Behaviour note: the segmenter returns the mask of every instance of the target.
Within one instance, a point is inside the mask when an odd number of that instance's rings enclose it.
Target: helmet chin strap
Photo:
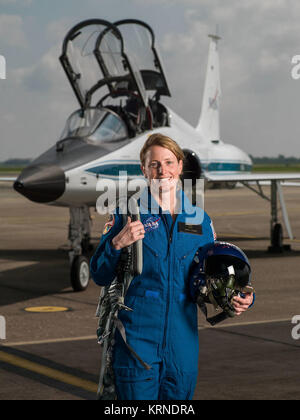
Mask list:
[[[246,298],[246,294],[256,293],[251,284],[251,267],[248,259],[246,255],[241,249],[234,245],[226,242],[221,242],[215,241],[199,249],[194,258],[194,264],[191,268],[189,283],[191,297],[194,302],[196,302],[210,324],[215,325],[228,318],[232,318],[236,316],[236,312],[233,299],[238,296],[242,298]],[[208,311],[207,304],[212,304],[216,312],[215,316],[208,317]]]
[[[197,304],[205,316],[207,321],[213,326],[229,318],[235,317],[235,310],[231,300],[236,296],[246,293],[253,293],[254,291],[252,286],[239,287],[236,283],[236,274],[233,266],[227,267],[228,273],[228,277],[226,280],[222,277],[218,278],[214,278],[206,277],[206,286],[200,289],[200,293],[197,299]],[[207,308],[205,303],[211,303],[214,307],[216,311],[222,309],[222,312],[212,317],[208,318]]]
[[[237,295],[235,291],[235,271],[233,266],[231,266],[227,268],[228,270],[228,279],[225,283],[221,278],[216,279],[212,278],[207,278],[207,290],[205,294],[201,294],[198,296],[197,303],[199,307],[204,314],[207,321],[213,326],[229,318],[233,318],[235,315],[235,311],[233,306],[231,302],[233,297]],[[216,311],[222,308],[222,312],[212,317],[208,318],[207,309],[205,302],[208,298],[209,303],[214,305]]]

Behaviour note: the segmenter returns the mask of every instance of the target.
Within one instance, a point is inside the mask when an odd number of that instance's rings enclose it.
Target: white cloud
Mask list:
[[[222,40],[220,44],[220,60],[222,89],[221,126],[222,139],[229,141],[254,154],[300,154],[297,139],[299,129],[298,118],[300,83],[291,79],[291,56],[300,54],[299,35],[300,4],[298,0],[180,0],[127,0],[106,2],[105,19],[111,20],[111,16],[116,17],[116,2],[119,6],[119,19],[132,16],[144,20],[157,30],[157,42],[165,66],[167,78],[173,97],[169,100],[164,98],[164,102],[193,124],[198,121],[202,99],[209,41],[207,35],[215,30],[218,23]],[[12,47],[27,45],[30,51],[43,51],[35,62],[25,67],[21,60],[14,59],[15,69],[10,68],[9,77],[1,87],[5,87],[6,104],[0,104],[1,132],[6,134],[7,147],[14,151],[19,138],[24,138],[24,149],[30,147],[30,155],[34,156],[55,142],[68,115],[78,106],[73,93],[58,60],[63,39],[66,33],[76,22],[76,15],[79,21],[87,18],[91,10],[95,11],[96,1],[79,6],[79,2],[64,0],[56,18],[47,21],[47,8],[42,19],[43,23],[38,27],[34,1],[30,18],[36,25],[29,27],[30,19],[15,15],[0,15],[0,37],[2,45],[6,44]],[[27,0],[0,0],[0,4],[25,4]],[[49,10],[52,4],[50,0],[44,0]],[[43,46],[41,40],[49,43],[49,47]],[[38,139],[38,144],[34,145],[34,139]],[[5,151],[1,143],[1,152]],[[286,141],[283,147],[282,138]],[[31,44],[27,40],[30,36]]]
[[[34,0],[0,0],[0,5],[6,6],[9,5],[15,5],[28,6],[32,5],[33,1]]]
[[[59,88],[63,87],[62,77],[60,65],[58,58],[60,53],[60,45],[55,45],[40,58],[41,59],[29,67],[19,68],[11,71],[11,78],[17,86],[22,86],[30,91],[35,91],[44,92],[54,87]]]
[[[58,43],[62,44],[64,37],[74,24],[73,19],[67,18],[63,18],[49,23],[46,28],[46,32],[47,34],[49,39]]]
[[[25,47],[28,45],[26,36],[23,27],[23,21],[22,17],[18,15],[14,15],[0,14],[0,38],[2,46],[15,47]]]
[[[201,1],[185,0],[187,7],[184,14],[185,28],[180,31],[175,29],[164,35],[161,46],[174,99],[169,102],[175,110],[193,124],[197,122],[199,115],[207,60],[208,42],[207,34],[215,30],[216,24],[220,24],[220,34],[223,38],[219,45],[220,53],[221,81],[223,94],[221,112],[221,131],[223,139],[227,140],[253,154],[288,153],[289,147],[299,157],[299,150],[295,148],[293,140],[299,130],[297,118],[286,107],[287,103],[297,110],[297,95],[291,98],[290,61],[292,56],[300,53],[299,34],[300,4],[294,0],[286,1],[231,0],[226,2],[218,0]],[[283,132],[289,140],[285,142],[284,151],[281,147]],[[270,150],[270,141],[274,147]],[[299,87],[294,83],[294,90]]]

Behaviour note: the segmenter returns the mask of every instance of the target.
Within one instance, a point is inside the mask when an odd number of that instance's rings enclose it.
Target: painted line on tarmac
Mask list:
[[[262,239],[258,236],[254,236],[242,234],[238,234],[226,233],[218,232],[217,236],[224,239],[229,238],[243,239],[247,240],[248,239],[257,240]],[[293,239],[285,238],[285,243],[300,243],[300,240],[298,239]],[[265,239],[268,240],[268,238]]]
[[[228,330],[229,327],[234,328],[232,327],[237,327],[253,325],[258,325],[279,323],[286,322],[291,323],[291,318],[288,319],[281,319],[265,321],[247,322],[243,323],[229,324],[222,326],[223,325],[213,327],[211,326],[199,328],[197,329],[202,330],[209,330],[214,331],[217,333],[231,334],[232,335],[260,341],[267,343],[271,343],[276,344],[287,346],[293,348],[300,349],[299,343],[292,343],[284,341],[272,339],[273,338],[264,337],[257,335],[245,333],[238,331],[232,330]]]
[[[6,342],[1,343],[1,347],[13,347],[34,345],[51,344],[68,342],[72,342],[90,340],[97,340],[96,333],[95,335],[74,337],[61,338],[57,338],[44,340],[26,341],[14,342]],[[224,328],[246,326],[252,325],[267,324],[283,322],[291,322],[291,319],[287,318],[282,319],[266,320],[246,322],[233,323],[222,325],[211,327],[213,326],[207,325],[208,326],[202,325],[198,325],[198,330]]]
[[[291,318],[286,318],[282,319],[269,320],[255,321],[248,322],[232,323],[223,325],[215,326],[213,327],[209,325],[207,326],[202,326],[198,327],[198,330],[211,329],[215,329],[222,328],[222,329],[226,328],[237,327],[255,325],[270,324],[275,323],[288,322],[290,323],[291,322]]]
[[[95,333],[95,335],[87,336],[75,337],[61,338],[42,340],[29,341],[13,342],[8,342],[2,343],[0,344],[4,347],[12,347],[21,346],[34,345],[47,344],[58,343],[71,342],[90,340],[94,339],[96,343],[97,337]]]
[[[241,216],[260,215],[265,215],[266,213],[267,212],[263,210],[251,211],[248,210],[248,211],[224,212],[217,213],[211,212],[209,214],[211,218],[217,217],[234,216]],[[290,208],[289,210],[289,214],[294,213],[299,213],[299,208]]]
[[[0,362],[4,363],[10,366],[23,369],[34,374],[37,374],[52,380],[62,383],[96,394],[97,390],[97,384],[89,380],[83,379],[79,377],[41,364],[10,353],[0,350]],[[199,326],[198,329],[203,330],[211,329],[218,330],[223,330],[230,327],[238,327],[250,325],[269,324],[283,322],[290,322],[290,319],[285,318],[283,319],[267,320],[247,322],[233,323],[218,327],[211,327],[209,326],[205,327]],[[15,343],[14,346],[21,346],[39,344],[53,343],[73,341],[78,341],[95,339],[95,336],[84,336],[80,337],[74,337],[45,340]],[[259,337],[253,337],[247,335],[247,337],[252,338],[275,342],[279,345],[278,341],[266,339]],[[12,346],[13,343],[5,343],[5,345],[1,344],[2,349],[9,345]],[[238,333],[238,335],[244,335],[239,333]],[[281,344],[287,344],[287,343],[279,343]]]
[[[246,235],[242,234],[237,234],[225,233],[219,232],[218,231],[217,236],[221,238],[225,238],[226,240],[226,237],[234,238],[247,239],[259,239],[259,237],[255,236]]]
[[[210,215],[211,218],[221,217],[230,216],[248,216],[252,215],[265,214],[265,211],[261,211],[245,211],[229,212],[217,213],[211,212]]]
[[[79,378],[75,376],[43,365],[12,354],[10,354],[0,350],[0,362],[19,368],[24,369],[31,372],[51,379],[69,385],[79,388],[92,393],[96,394],[97,390],[97,384],[91,381]]]

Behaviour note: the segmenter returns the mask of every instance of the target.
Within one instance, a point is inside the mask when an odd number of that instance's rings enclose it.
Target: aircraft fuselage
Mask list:
[[[60,150],[55,146],[39,157],[27,168],[23,172],[15,184],[16,190],[33,201],[66,207],[86,205],[91,207],[95,205],[100,192],[96,189],[99,179],[109,179],[118,183],[120,172],[127,174],[128,181],[138,178],[143,178],[140,163],[139,153],[148,136],[156,132],[162,133],[176,140],[183,149],[195,153],[200,165],[201,177],[205,177],[205,173],[222,174],[235,174],[247,173],[251,171],[252,163],[250,158],[246,153],[234,146],[226,144],[221,141],[210,142],[204,141],[196,130],[173,112],[171,112],[171,127],[160,127],[153,130],[146,131],[134,138],[121,141],[118,147],[111,152],[107,150],[109,142],[102,146],[93,145],[88,139],[72,138],[65,140],[63,150]]]

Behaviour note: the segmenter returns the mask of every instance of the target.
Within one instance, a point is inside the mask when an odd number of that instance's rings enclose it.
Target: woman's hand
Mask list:
[[[126,225],[123,229],[117,236],[112,239],[112,245],[114,249],[119,250],[123,248],[127,247],[136,242],[139,240],[143,239],[145,235],[144,225],[139,221],[132,222],[130,217],[128,217],[128,221]]]
[[[253,293],[246,293],[244,298],[237,296],[233,298],[233,305],[235,309],[236,315],[239,316],[249,308],[249,307],[253,302]]]

